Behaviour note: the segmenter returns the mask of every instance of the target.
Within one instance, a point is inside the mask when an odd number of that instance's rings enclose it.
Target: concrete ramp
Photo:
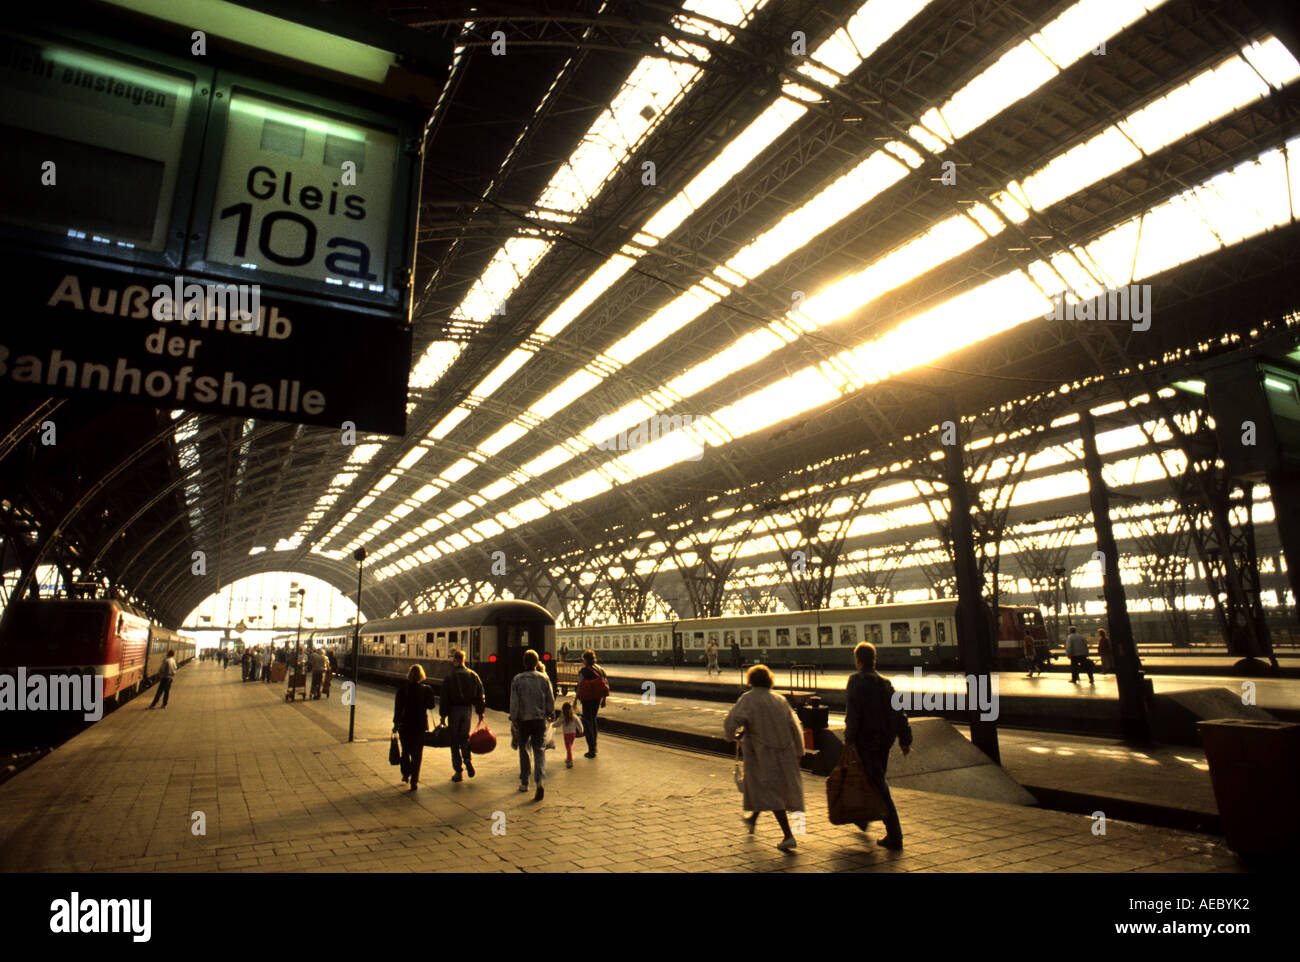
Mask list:
[[[1200,745],[1200,738],[1195,727],[1198,721],[1225,718],[1255,721],[1272,721],[1276,718],[1267,711],[1256,706],[1242,704],[1243,690],[1224,687],[1208,687],[1158,695],[1153,698],[1151,706],[1151,721],[1154,735],[1158,741],[1183,744]],[[1247,678],[1242,684],[1250,683]]]
[[[895,787],[1018,805],[1035,805],[1035,798],[999,766],[995,764],[946,720],[937,717],[909,718],[914,738],[911,754],[905,757],[896,743],[892,750],[888,766],[888,783]]]

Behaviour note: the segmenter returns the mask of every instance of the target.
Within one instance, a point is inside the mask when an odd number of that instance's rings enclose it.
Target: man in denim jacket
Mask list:
[[[548,724],[554,716],[554,693],[549,677],[543,672],[538,671],[539,657],[535,651],[528,649],[523,654],[523,670],[511,682],[509,716],[513,727],[516,731],[520,758],[520,792],[527,792],[530,769],[528,753],[530,741],[534,761],[533,776],[536,787],[535,802],[544,798],[545,771],[544,766]]]

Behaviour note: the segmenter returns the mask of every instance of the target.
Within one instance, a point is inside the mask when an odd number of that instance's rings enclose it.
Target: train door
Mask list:
[[[524,647],[521,643],[519,625],[514,624],[499,625],[497,629],[498,641],[497,649],[499,669],[508,683],[515,675],[522,671],[522,658]]]
[[[674,665],[683,665],[685,656],[684,651],[683,633],[678,631],[674,631],[672,637],[672,659]]]

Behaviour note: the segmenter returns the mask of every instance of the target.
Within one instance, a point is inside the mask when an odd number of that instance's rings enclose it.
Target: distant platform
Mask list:
[[[547,795],[539,804],[517,790],[517,758],[505,737],[495,753],[480,758],[477,778],[452,784],[448,751],[427,749],[419,793],[407,793],[387,759],[392,694],[364,686],[357,701],[358,743],[345,743],[348,712],[338,698],[286,704],[281,686],[239,681],[237,672],[201,662],[180,672],[168,710],[149,710],[143,698],[129,703],[0,787],[0,872],[417,872],[881,871],[886,872],[1236,872],[1242,865],[1225,845],[1205,835],[1109,820],[1106,835],[1094,835],[1092,818],[900,788],[896,794],[907,842],[901,854],[876,847],[877,824],[869,836],[826,820],[824,780],[805,775],[806,810],[795,854],[778,853],[776,824],[766,816],[754,837],[744,832],[729,760],[603,735],[596,760],[576,756],[574,769],[564,768],[562,751],[548,753]],[[502,716],[489,713],[499,737],[507,730]],[[193,833],[201,813],[207,834]]]

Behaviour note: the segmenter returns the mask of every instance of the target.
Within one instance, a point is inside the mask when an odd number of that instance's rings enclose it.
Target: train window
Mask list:
[[[448,645],[454,647],[458,641],[458,630],[448,630]]]
[[[900,644],[905,645],[911,643],[911,627],[909,622],[894,622],[890,624],[891,644]]]
[[[434,642],[434,637],[433,632],[426,632],[425,637],[425,642],[427,646],[432,646]]]
[[[764,628],[759,628],[756,633],[756,642],[758,647],[765,648],[770,645],[770,629]]]
[[[697,631],[693,633],[694,643],[694,647],[699,648],[704,647],[704,633],[701,631]]]
[[[624,634],[622,640],[624,649],[629,649],[633,647],[631,643],[631,635]]]
[[[519,635],[520,647],[525,649],[531,647],[529,642],[530,636],[528,629],[521,629]]]
[[[928,645],[932,643],[932,632],[930,620],[920,620],[919,624],[920,645]]]
[[[876,646],[882,645],[882,629],[880,624],[869,624],[864,624],[864,640]]]
[[[716,631],[710,631],[708,634],[708,640],[710,644],[717,645],[719,640],[719,633]]]
[[[739,643],[742,648],[752,647],[752,629],[741,629],[739,632]]]
[[[857,630],[856,625],[852,624],[840,625],[840,645],[856,646],[857,642]]]
[[[796,628],[796,644],[800,646],[809,646],[811,643],[811,629],[806,626],[800,626]]]
[[[634,634],[632,640],[632,647],[635,649],[639,649],[641,646],[642,636],[639,634]],[[647,648],[650,646],[647,644]]]
[[[937,620],[935,623],[935,644],[942,645],[946,644],[946,634],[947,622],[943,620]]]
[[[788,647],[790,644],[790,628],[776,628],[776,645],[779,647]]]
[[[405,646],[407,643],[406,634],[401,634],[399,638],[399,644]]]
[[[723,634],[724,646],[729,648],[736,643],[736,634],[734,630],[724,630]]]
[[[819,626],[819,646],[828,646],[834,644],[834,639],[833,628],[830,626]]]

